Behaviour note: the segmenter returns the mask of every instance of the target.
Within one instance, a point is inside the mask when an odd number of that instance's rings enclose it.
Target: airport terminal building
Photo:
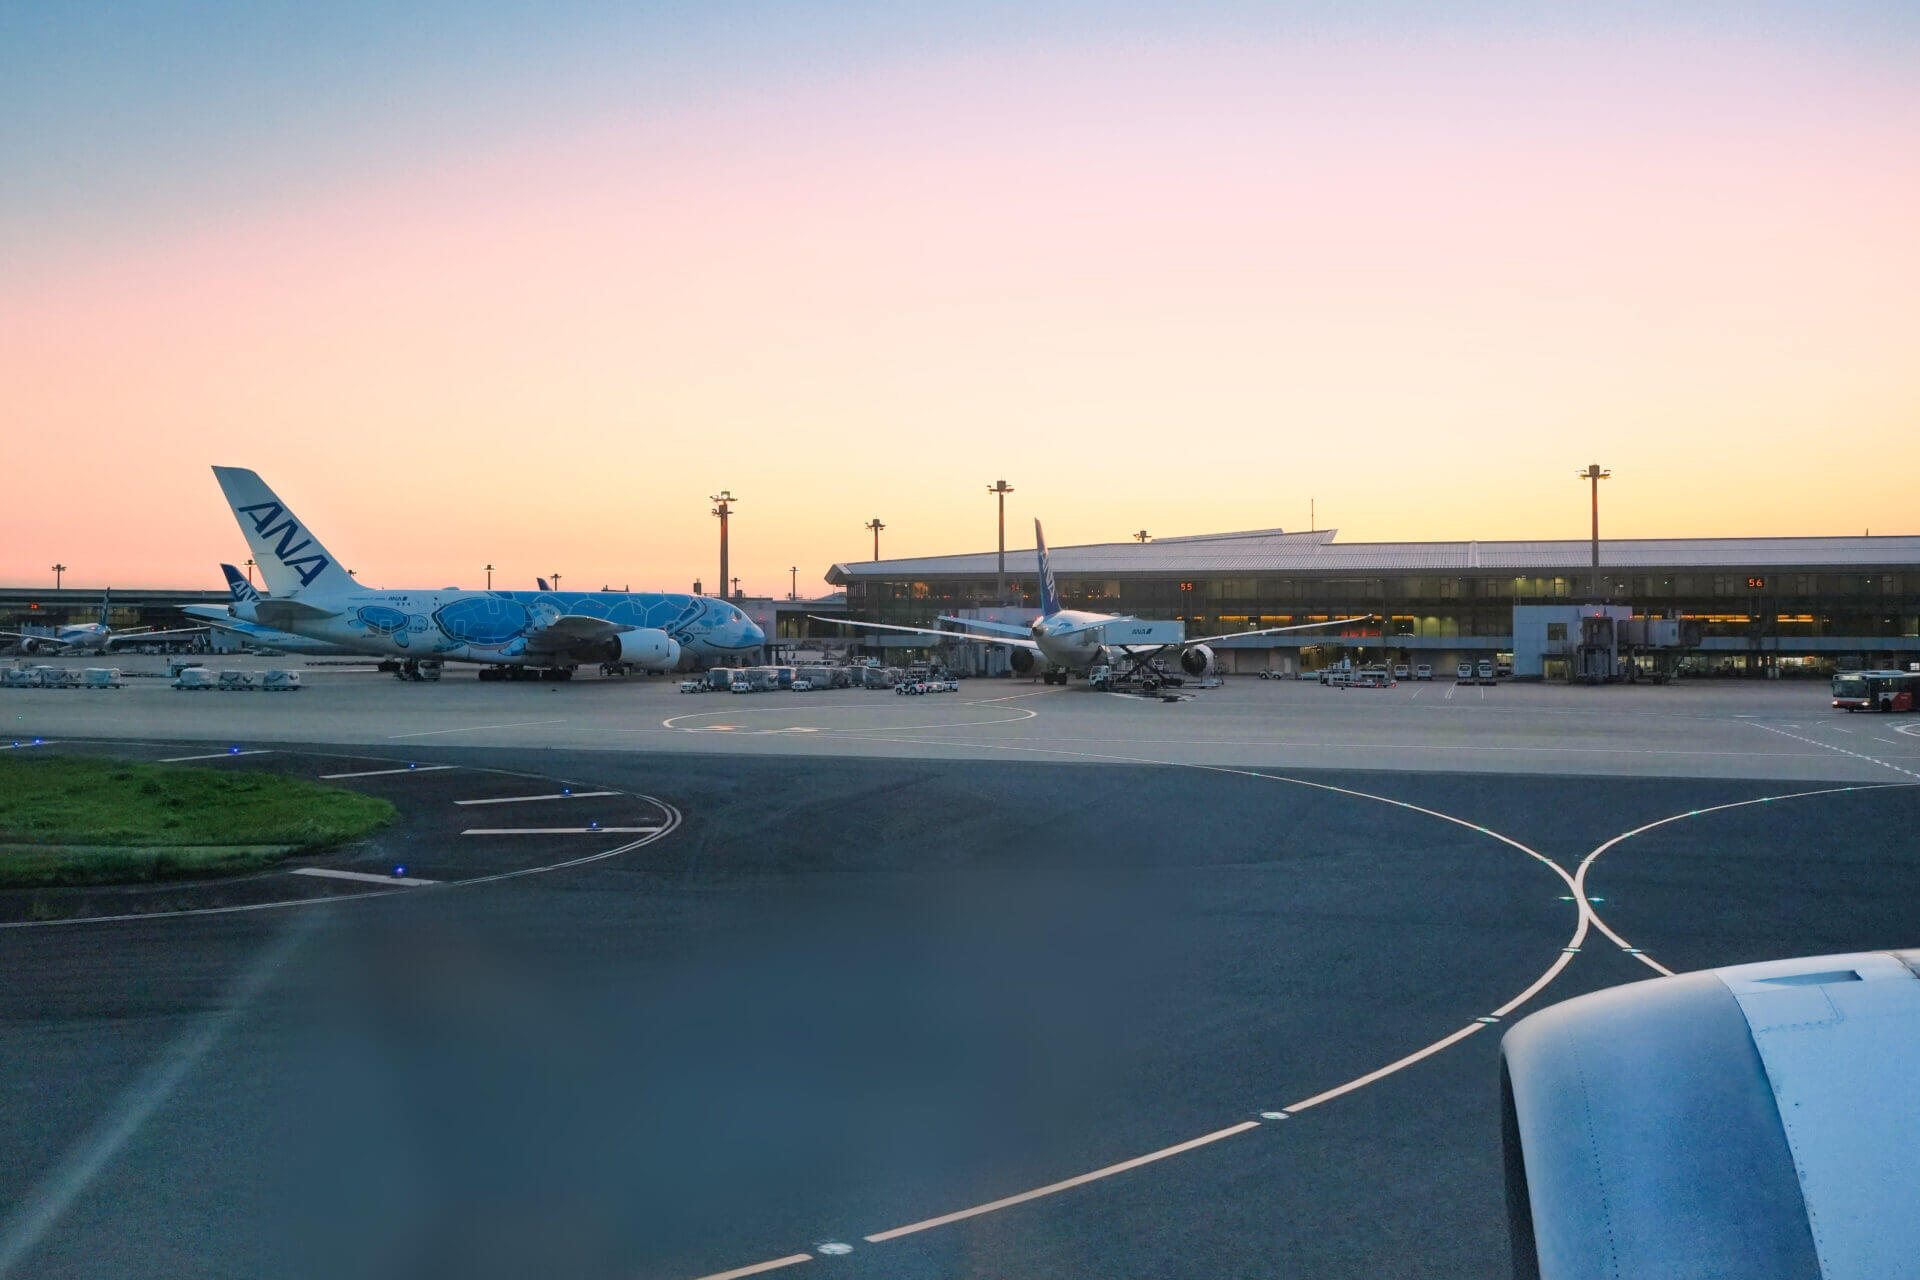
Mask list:
[[[1682,622],[1670,661],[1701,674],[1813,674],[1837,667],[1900,666],[1920,659],[1920,536],[1601,540],[1596,576],[1590,541],[1341,543],[1335,530],[1291,533],[1273,529],[1052,548],[1053,567],[1064,607],[1184,621],[1189,637],[1371,614],[1372,624],[1225,642],[1217,655],[1226,671],[1313,669],[1344,658],[1423,663],[1448,673],[1459,660],[1510,659],[1518,676],[1566,676],[1582,641],[1583,621],[1591,617],[1676,619]],[[996,600],[996,553],[837,563],[826,576],[846,591],[847,617],[874,622],[931,626],[939,615],[1002,606],[1030,618],[1037,604],[1037,557],[1025,549],[1007,552],[1007,599]]]

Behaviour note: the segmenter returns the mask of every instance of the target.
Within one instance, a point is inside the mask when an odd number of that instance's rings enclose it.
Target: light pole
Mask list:
[[[550,574],[550,580],[552,584],[554,592],[558,593],[561,575],[557,570]]]
[[[729,519],[732,509],[732,504],[738,501],[726,488],[718,494],[709,497],[716,504],[711,513],[720,519],[720,557],[719,561],[721,590],[725,592],[729,579]]]
[[[797,600],[797,566],[790,566],[790,587],[789,600]]]
[[[490,562],[484,566],[486,577],[487,590],[491,591],[491,577],[494,570],[494,566]]]
[[[871,531],[873,535],[873,560],[877,562],[880,558],[879,549],[879,534],[886,527],[876,515],[863,527]]]
[[[1150,540],[1150,534],[1144,528],[1131,535],[1136,541],[1144,544]]]
[[[987,487],[988,492],[997,495],[999,512],[998,526],[999,530],[996,593],[996,603],[1005,603],[1006,597],[1005,564],[1005,496],[1015,490],[1004,479],[1000,479],[993,485]]]
[[[741,598],[740,587],[740,580],[737,576],[731,579],[732,587],[732,598],[737,601]]]
[[[1610,470],[1601,468],[1596,462],[1583,471],[1576,473],[1578,477],[1590,481],[1592,496],[1592,529],[1591,560],[1592,565],[1590,591],[1596,602],[1600,596],[1600,573],[1598,494],[1598,482],[1610,477]]]
[[[244,563],[247,570],[249,584],[252,585],[253,581],[253,574],[256,563],[254,559],[248,558]]]
[[[56,591],[60,589],[61,577],[68,567],[61,563],[57,563],[50,568],[56,573]]]

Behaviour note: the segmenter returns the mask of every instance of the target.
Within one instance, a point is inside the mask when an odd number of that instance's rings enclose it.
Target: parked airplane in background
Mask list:
[[[238,636],[254,647],[286,653],[329,656],[356,655],[360,652],[332,642],[318,640],[241,619],[235,613],[236,608],[249,607],[264,597],[232,564],[221,564],[235,602],[232,606],[190,605],[182,607],[182,612],[207,623],[212,628]]]
[[[1035,521],[1040,590],[1040,614],[1028,627],[947,616],[938,620],[973,630],[966,632],[818,617],[813,620],[841,625],[1009,646],[1014,670],[1025,675],[1045,662],[1044,681],[1065,684],[1069,675],[1112,663],[1116,656],[1129,663],[1129,675],[1138,676],[1148,690],[1157,687],[1159,680],[1154,660],[1163,657],[1176,657],[1185,672],[1198,678],[1214,667],[1211,642],[1370,621],[1371,614],[1290,626],[1251,629],[1172,642],[1127,642],[1128,631],[1146,638],[1155,630],[1152,624],[1135,617],[1062,609],[1040,521]]]
[[[33,635],[20,632],[0,631],[0,636],[15,638],[22,654],[104,654],[120,645],[179,639],[204,633],[204,627],[160,631],[149,628],[132,631],[116,631],[108,625],[110,589],[103,596],[98,622],[57,626],[50,635]]]
[[[568,678],[579,663],[630,666],[652,671],[672,671],[684,659],[703,666],[757,654],[766,639],[758,626],[733,604],[708,597],[661,593],[465,591],[457,589],[378,590],[359,585],[253,470],[214,467],[215,475],[261,569],[269,594],[234,609],[240,619],[402,662],[402,678],[420,678],[421,662],[455,661],[483,664],[481,679]]]

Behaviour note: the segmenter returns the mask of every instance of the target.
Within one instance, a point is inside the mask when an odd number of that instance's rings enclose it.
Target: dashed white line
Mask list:
[[[602,797],[621,794],[615,791],[603,790],[589,790],[585,791],[565,791],[557,793],[459,800],[453,801],[457,806],[472,806]]]
[[[292,869],[288,874],[382,884],[395,884],[405,886],[423,886],[439,883],[431,879],[393,875],[385,875],[328,868],[304,867]]]
[[[255,755],[272,753],[271,749],[251,749],[247,750],[232,750],[209,753],[162,758],[157,762],[164,763],[172,763]]]
[[[1742,721],[1745,723],[1831,751],[1850,756],[1909,777],[1920,779],[1920,773],[1898,766],[1864,753],[1858,752],[1796,733],[1790,732],[1786,729],[1753,721]]]
[[[812,1254],[797,1253],[742,1267],[698,1277],[697,1280],[737,1280],[812,1260]]]
[[[405,767],[373,770],[346,772],[320,775],[323,780],[344,779],[451,770],[458,766],[448,765],[430,765],[414,766],[410,765]]]

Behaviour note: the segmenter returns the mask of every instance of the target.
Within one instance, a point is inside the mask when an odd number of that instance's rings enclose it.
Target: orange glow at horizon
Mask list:
[[[9,487],[0,583],[39,583],[65,562],[68,585],[220,586],[217,564],[247,556],[208,466],[252,466],[366,583],[420,586],[518,587],[558,570],[569,586],[718,591],[713,491],[733,489],[732,562],[749,594],[818,593],[832,561],[869,559],[875,515],[885,558],[992,549],[995,505],[982,486],[1008,478],[1008,548],[1029,548],[1035,514],[1055,546],[1253,528],[1339,527],[1343,541],[1586,537],[1588,461],[1613,469],[1601,496],[1603,537],[1912,533],[1910,481],[1920,463],[1920,89],[1754,44],[1707,59],[1652,47],[1513,48],[1484,43],[1415,51],[1109,47],[914,64],[670,115],[545,121],[514,140],[120,236],[63,243],[9,267],[0,299],[0,386]]]

